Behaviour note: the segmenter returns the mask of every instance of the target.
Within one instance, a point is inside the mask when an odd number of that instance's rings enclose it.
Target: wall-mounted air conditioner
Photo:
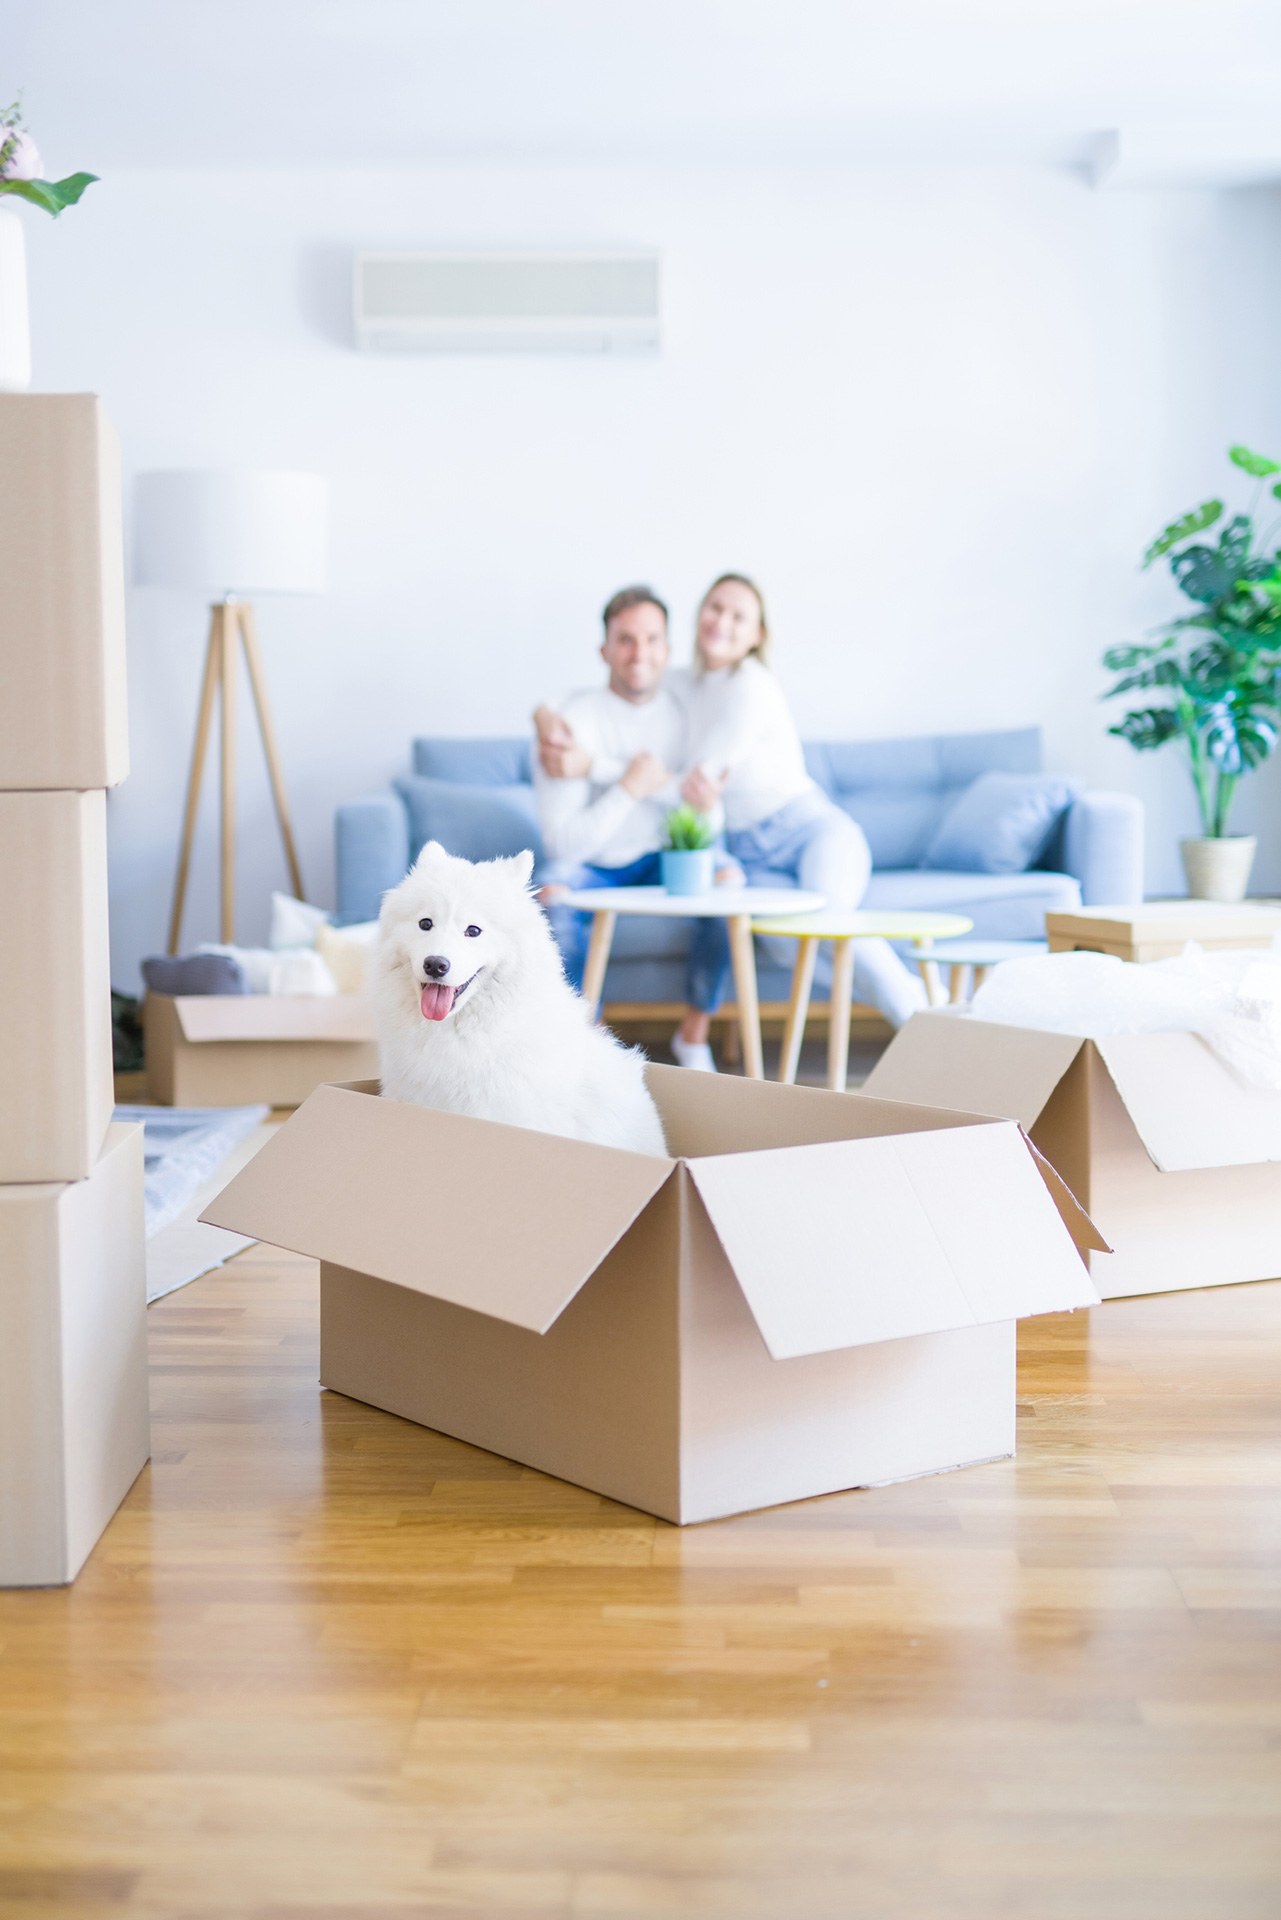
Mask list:
[[[356,340],[361,348],[386,352],[633,352],[657,349],[660,343],[659,262],[656,253],[551,252],[360,252],[356,255],[354,296]]]

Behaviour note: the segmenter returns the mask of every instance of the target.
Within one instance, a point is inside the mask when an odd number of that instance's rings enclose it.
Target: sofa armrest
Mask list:
[[[337,903],[334,921],[339,927],[377,919],[383,894],[403,880],[410,864],[410,833],[407,809],[397,792],[389,789],[348,802],[338,808],[335,819]]]
[[[1063,841],[1064,870],[1080,881],[1083,905],[1128,904],[1143,899],[1144,814],[1142,802],[1134,795],[1099,790],[1084,792],[1067,811]]]

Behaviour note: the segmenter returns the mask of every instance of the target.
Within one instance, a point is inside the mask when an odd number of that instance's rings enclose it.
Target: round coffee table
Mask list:
[[[823,907],[823,895],[788,889],[742,888],[723,886],[698,895],[672,895],[660,887],[633,887],[572,891],[558,896],[557,903],[594,914],[581,994],[595,1015],[598,1011],[617,915],[623,914],[685,918],[722,917],[726,919],[735,986],[745,1076],[763,1080],[763,1063],[752,932],[753,922],[763,914],[806,912]]]
[[[779,1077],[787,1085],[795,1082],[819,941],[827,939],[834,941],[833,970],[829,1005],[828,1088],[843,1091],[846,1085],[853,982],[853,943],[858,938],[912,939],[931,1006],[941,1000],[936,968],[928,956],[933,940],[960,936],[970,931],[974,922],[962,915],[929,912],[818,912],[754,917],[752,932],[798,938],[798,949],[784,1035]]]

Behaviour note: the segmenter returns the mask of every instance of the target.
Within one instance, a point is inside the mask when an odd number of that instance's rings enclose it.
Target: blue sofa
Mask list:
[[[989,733],[861,742],[811,742],[804,748],[812,777],[864,828],[875,866],[864,904],[869,908],[953,910],[974,920],[974,938],[1043,939],[1045,913],[1087,904],[1130,902],[1142,898],[1143,807],[1132,795],[1083,792],[1064,814],[1044,856],[1031,870],[1006,875],[926,870],[919,863],[942,816],[960,791],[985,772],[1036,773],[1043,769],[1039,728]],[[376,918],[383,893],[402,879],[424,839],[434,837],[456,854],[480,860],[530,847],[542,858],[530,771],[530,744],[524,739],[419,738],[412,743],[412,773],[386,790],[342,805],[336,816],[337,923],[351,924]],[[618,924],[605,985],[605,1002],[679,1002],[683,999],[688,922],[623,917]],[[787,998],[786,945],[772,941],[758,953],[760,999],[775,1002]],[[825,998],[827,979],[820,966],[814,998]]]

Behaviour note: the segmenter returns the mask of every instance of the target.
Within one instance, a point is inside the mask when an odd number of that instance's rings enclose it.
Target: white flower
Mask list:
[[[0,178],[21,181],[29,181],[40,177],[42,172],[42,162],[34,142],[29,134],[19,128],[8,132],[4,139],[0,139],[0,151],[7,150],[6,157],[0,167]]]

